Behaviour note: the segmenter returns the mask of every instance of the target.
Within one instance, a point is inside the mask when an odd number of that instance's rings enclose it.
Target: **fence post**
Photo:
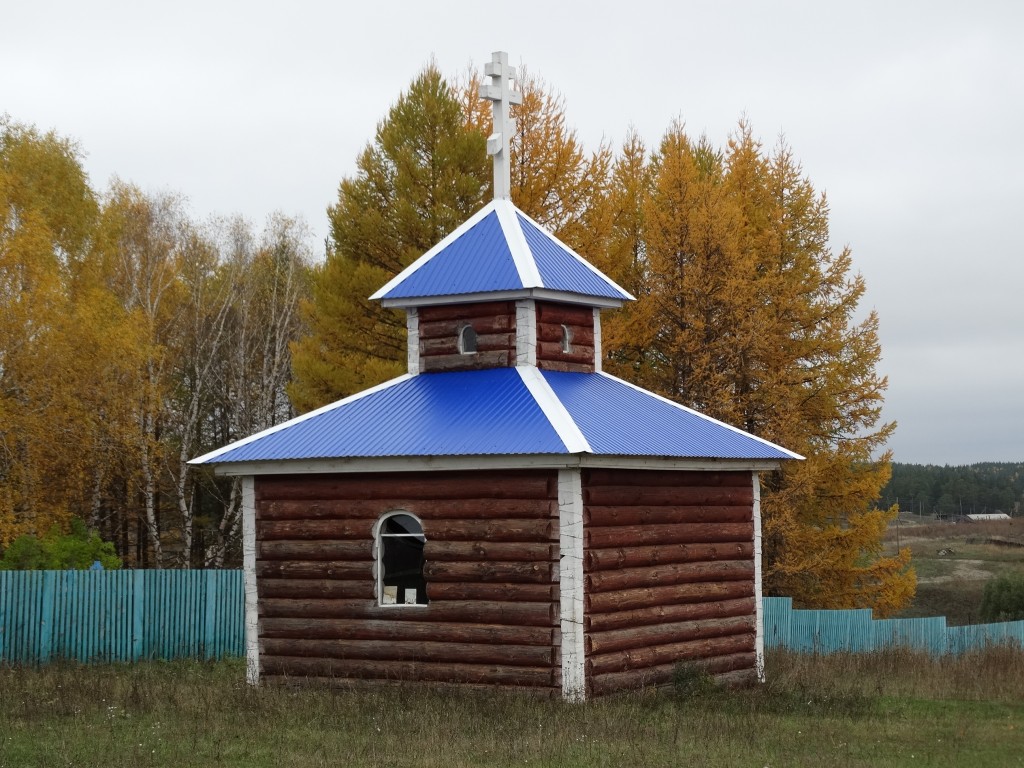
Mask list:
[[[146,571],[135,569],[133,573],[133,578],[131,583],[132,597],[132,628],[131,661],[138,661],[142,656],[144,646],[143,637],[144,627],[145,593],[146,582],[145,575]]]
[[[55,619],[55,602],[57,571],[48,570],[42,573],[41,592],[40,628],[38,657],[40,663],[46,663],[50,661],[53,650],[53,626]]]

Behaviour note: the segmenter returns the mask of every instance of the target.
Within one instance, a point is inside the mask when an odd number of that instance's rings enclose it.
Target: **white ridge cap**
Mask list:
[[[519,211],[509,200],[499,199],[492,203],[512,256],[513,261],[522,284],[524,288],[544,288],[543,282],[534,257],[528,245],[516,216]]]
[[[546,237],[553,241],[556,246],[564,250],[595,275],[619,291],[628,300],[635,300],[635,297],[602,272],[587,260],[558,238],[545,227],[521,210],[513,206],[514,210]],[[521,228],[516,221],[516,229],[523,238],[525,245],[525,237],[522,233]]]
[[[536,366],[523,365],[515,367],[523,382],[567,449],[570,454],[587,453],[594,453],[589,443],[567,410]]]

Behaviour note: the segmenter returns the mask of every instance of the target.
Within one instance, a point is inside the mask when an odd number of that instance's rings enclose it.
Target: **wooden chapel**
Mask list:
[[[509,198],[509,104],[519,103],[506,53],[496,53],[484,71],[491,80],[481,93],[493,102],[495,198],[372,297],[407,313],[408,373],[193,460],[242,479],[248,681],[416,681],[523,688],[574,700],[669,681],[678,662],[694,662],[723,680],[757,679],[763,674],[759,473],[801,456],[602,372],[600,312],[632,300],[631,296],[512,204]]]

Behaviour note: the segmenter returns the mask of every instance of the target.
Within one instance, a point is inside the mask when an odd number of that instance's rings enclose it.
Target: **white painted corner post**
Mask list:
[[[510,115],[510,106],[514,104],[518,105],[522,103],[522,93],[512,90],[516,75],[515,68],[508,66],[508,54],[504,52],[493,52],[491,62],[485,64],[485,75],[491,82],[481,85],[481,98],[492,102],[493,131],[487,142],[487,153],[493,157],[494,187],[494,199],[510,199],[511,176],[510,171],[510,146],[511,138],[515,131],[515,121]]]
[[[603,371],[602,360],[603,357],[600,308],[596,307],[593,310],[593,324],[594,346],[594,364],[596,373]]]
[[[246,657],[247,681],[250,685],[259,685],[258,606],[256,570],[256,537],[254,476],[248,475],[241,478],[242,489],[241,502],[243,536],[244,604],[245,651]]]
[[[564,699],[574,702],[584,701],[586,697],[584,616],[583,521],[583,503],[581,469],[559,469],[558,488],[560,544],[560,611],[562,691]]]
[[[762,549],[761,498],[759,476],[758,471],[752,471],[753,502],[753,539],[755,615],[755,663],[757,675],[759,682],[765,682],[764,648],[764,607],[763,598]]]
[[[516,301],[516,365],[526,365],[535,366],[537,362],[536,345],[537,341],[536,302],[532,299],[521,299]]]
[[[421,372],[420,367],[419,320],[417,307],[407,308],[407,365],[408,373],[413,376],[417,375]]]

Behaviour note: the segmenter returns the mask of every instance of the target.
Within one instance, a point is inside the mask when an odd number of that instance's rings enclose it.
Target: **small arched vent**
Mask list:
[[[467,325],[460,329],[458,340],[458,349],[461,354],[475,354],[477,351],[477,334],[471,326]]]
[[[561,351],[568,354],[572,352],[572,330],[568,325],[562,324],[561,327]]]

